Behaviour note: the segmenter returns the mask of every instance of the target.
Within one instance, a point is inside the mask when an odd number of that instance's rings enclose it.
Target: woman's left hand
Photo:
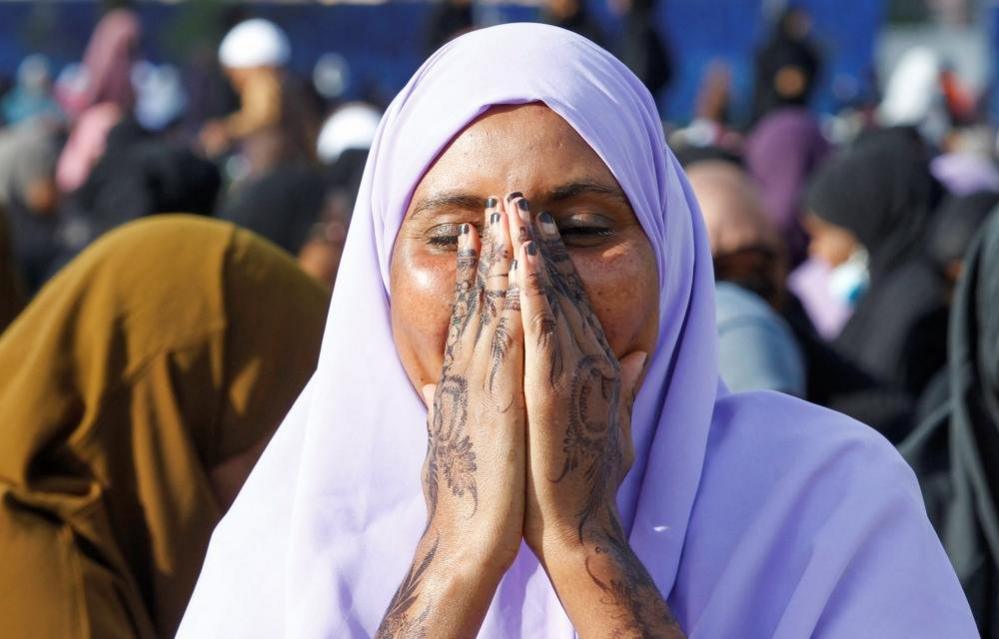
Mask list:
[[[608,343],[552,216],[543,212],[533,224],[526,199],[513,202],[520,215],[511,215],[511,235],[521,240],[518,271],[524,332],[524,395],[527,417],[528,446],[524,538],[544,567],[579,636],[680,639],[684,635],[657,586],[630,545],[620,521],[615,495],[634,458],[630,424],[631,407],[648,354],[636,351],[617,358]]]
[[[526,543],[541,557],[550,550],[579,545],[587,537],[601,536],[617,525],[616,493],[634,458],[629,426],[632,400],[647,354],[632,352],[619,361],[609,346],[600,323],[592,308],[552,216],[544,212],[532,223],[526,199],[520,198],[512,203],[522,216],[511,215],[511,233],[525,241],[520,248],[522,316],[525,328],[525,399],[528,417],[528,495],[524,534]]]

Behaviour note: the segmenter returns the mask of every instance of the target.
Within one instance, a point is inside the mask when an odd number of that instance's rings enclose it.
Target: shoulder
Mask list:
[[[706,462],[687,536],[679,579],[683,584],[682,606],[691,626],[700,626],[702,636],[792,637],[807,636],[965,636],[971,616],[954,573],[928,520],[914,474],[892,445],[874,430],[839,414],[775,392],[728,395],[717,402]],[[723,613],[735,600],[754,618]]]

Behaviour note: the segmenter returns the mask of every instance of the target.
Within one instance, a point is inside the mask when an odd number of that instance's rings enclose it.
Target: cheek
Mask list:
[[[642,240],[623,243],[598,253],[578,253],[573,256],[573,261],[583,281],[588,295],[613,351],[620,357],[636,350],[650,352],[655,345],[658,329],[658,275],[654,257],[643,235]]]
[[[397,255],[393,262],[391,278],[392,299],[391,312],[393,331],[398,351],[411,380],[418,389],[423,384],[435,382],[439,376],[443,360],[443,352],[450,316],[455,277],[453,259],[447,256],[422,257],[410,259]]]

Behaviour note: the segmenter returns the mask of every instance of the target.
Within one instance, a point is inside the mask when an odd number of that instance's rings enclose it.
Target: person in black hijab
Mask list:
[[[442,46],[451,40],[472,30],[474,26],[473,4],[471,0],[441,0],[436,2],[431,12],[426,29],[426,36],[425,55],[429,56]]]
[[[987,639],[999,639],[999,307],[999,212],[998,208],[991,216],[966,257],[951,313],[948,340],[948,362],[944,379],[945,391],[933,407],[925,406],[925,420],[899,448],[914,469],[922,487],[928,514],[941,538],[965,590],[982,634]]]
[[[755,63],[755,87],[753,101],[753,122],[757,122],[771,111],[781,107],[807,105],[821,69],[821,60],[817,49],[810,38],[811,18],[804,9],[792,4],[779,18],[771,38],[757,53]]]
[[[867,137],[827,161],[812,180],[806,199],[808,214],[804,222],[812,237],[809,252],[835,268],[866,260],[867,290],[855,301],[854,313],[834,343],[841,353],[883,381],[898,384],[915,397],[944,362],[926,363],[926,352],[912,349],[915,325],[943,304],[942,283],[923,251],[927,226],[943,191],[931,174],[922,143],[910,129],[890,129]]]
[[[547,0],[544,6],[544,22],[576,33],[603,47],[606,43],[602,31],[595,21],[591,19],[584,0]]]
[[[656,0],[620,0],[625,11],[622,37],[619,57],[635,74],[649,90],[654,97],[667,88],[673,76],[673,63],[670,50],[654,26],[655,20]]]

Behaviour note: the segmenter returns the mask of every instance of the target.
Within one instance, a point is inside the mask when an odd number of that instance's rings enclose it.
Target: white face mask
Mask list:
[[[869,285],[868,254],[865,249],[859,248],[853,252],[847,260],[831,270],[827,279],[829,292],[838,300],[852,309],[866,292]]]

